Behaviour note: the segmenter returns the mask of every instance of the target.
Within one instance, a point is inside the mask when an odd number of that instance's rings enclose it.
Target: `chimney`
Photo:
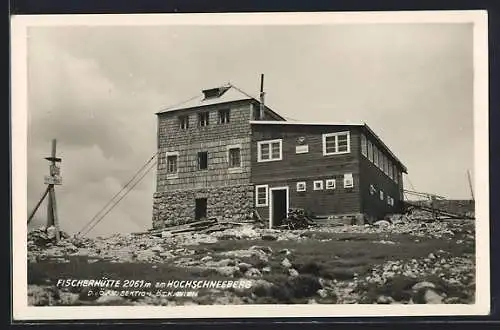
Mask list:
[[[264,74],[261,74],[260,94],[260,109],[259,118],[262,120],[264,117],[265,102],[264,100],[265,96],[264,87]]]

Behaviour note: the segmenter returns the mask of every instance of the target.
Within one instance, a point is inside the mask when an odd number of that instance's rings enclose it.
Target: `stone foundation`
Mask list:
[[[181,190],[166,192],[156,192],[153,197],[153,229],[155,229],[188,223],[195,221],[195,202],[196,198],[207,198],[207,218],[215,217],[220,221],[239,221],[251,219],[252,213],[254,206],[254,189],[253,185],[237,185],[233,186],[187,190]]]

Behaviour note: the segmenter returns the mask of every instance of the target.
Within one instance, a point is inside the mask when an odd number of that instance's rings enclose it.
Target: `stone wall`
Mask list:
[[[253,185],[249,184],[222,187],[198,189],[181,190],[166,192],[156,192],[153,197],[153,228],[156,229],[170,226],[183,224],[195,221],[195,198],[207,198],[207,218],[215,217],[219,220],[228,221],[240,221],[251,218],[252,211],[254,207],[254,190]]]

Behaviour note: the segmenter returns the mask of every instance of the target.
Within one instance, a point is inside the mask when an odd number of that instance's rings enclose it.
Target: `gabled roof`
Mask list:
[[[288,121],[250,121],[250,124],[255,125],[283,125],[322,126],[353,126],[362,127],[363,130],[368,133],[375,138],[375,139],[385,150],[402,168],[404,173],[407,173],[407,168],[394,154],[387,146],[377,135],[366,123],[358,122],[310,122]]]
[[[157,114],[174,111],[205,106],[210,105],[219,104],[238,101],[245,100],[249,100],[256,99],[253,97],[230,84],[226,84],[218,88],[222,90],[222,91],[218,97],[205,98],[205,94],[202,91],[197,95],[185,101],[175,105],[160,110]]]

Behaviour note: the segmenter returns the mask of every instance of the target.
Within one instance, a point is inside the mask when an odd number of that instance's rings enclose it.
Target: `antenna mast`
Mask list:
[[[260,93],[260,109],[259,118],[262,120],[264,117],[265,101],[264,82],[264,74],[261,74]]]

